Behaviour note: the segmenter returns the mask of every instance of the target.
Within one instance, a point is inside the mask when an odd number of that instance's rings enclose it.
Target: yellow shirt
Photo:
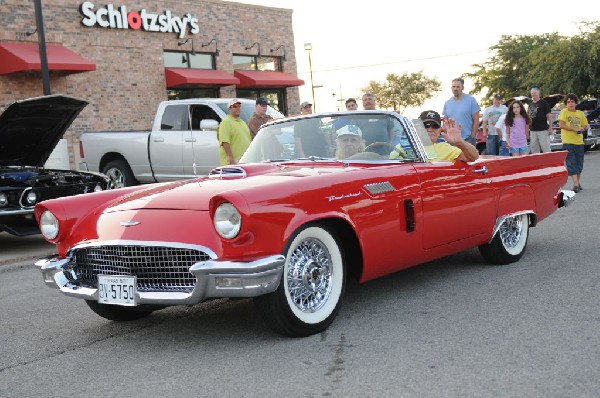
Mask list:
[[[250,144],[251,140],[250,130],[244,121],[240,118],[235,118],[228,114],[220,124],[217,130],[217,136],[219,143],[219,148],[220,164],[225,165],[229,164],[228,157],[222,146],[223,141],[229,143],[235,161],[238,162],[241,157]]]
[[[572,112],[565,108],[560,113],[558,119],[560,121],[564,121],[566,125],[572,128],[577,129],[587,125],[588,123],[587,119],[582,111],[578,110]],[[561,135],[562,143],[566,144],[583,145],[584,143],[583,133],[578,134],[576,131],[572,131],[561,129]]]
[[[426,146],[426,152],[431,159],[429,161],[433,162],[438,161],[453,161],[457,159],[461,155],[462,151],[458,148],[446,142],[439,142],[430,146]]]

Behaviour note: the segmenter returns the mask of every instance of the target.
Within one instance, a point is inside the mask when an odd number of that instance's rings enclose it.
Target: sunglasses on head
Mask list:
[[[438,124],[430,122],[426,122],[428,123],[424,123],[425,128],[432,128],[436,129],[440,127]]]

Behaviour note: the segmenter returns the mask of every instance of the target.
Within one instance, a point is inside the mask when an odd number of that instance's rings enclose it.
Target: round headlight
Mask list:
[[[213,221],[217,233],[224,238],[230,239],[237,236],[241,228],[241,216],[235,207],[230,203],[224,203],[219,205],[215,212]]]
[[[4,193],[0,193],[0,207],[3,207],[7,205],[8,201],[7,195]]]
[[[26,200],[29,205],[33,205],[37,202],[38,196],[37,198],[37,193],[33,191],[29,191],[26,196]]]
[[[57,237],[59,232],[59,225],[58,221],[54,215],[50,211],[46,210],[42,214],[40,218],[40,228],[42,235],[46,238],[51,240]]]

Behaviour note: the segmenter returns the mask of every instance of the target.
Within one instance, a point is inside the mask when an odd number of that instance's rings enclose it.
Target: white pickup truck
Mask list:
[[[207,175],[215,167],[219,165],[219,155],[216,129],[228,112],[228,98],[196,98],[182,100],[164,101],[160,103],[153,123],[151,131],[112,132],[108,131],[86,132],[80,136],[80,151],[82,159],[79,168],[86,171],[102,172],[110,178],[116,187],[132,186],[141,183],[163,182]],[[255,110],[255,100],[239,99],[242,103],[241,118],[247,122]],[[270,106],[266,113],[275,118],[281,118],[285,116]]]

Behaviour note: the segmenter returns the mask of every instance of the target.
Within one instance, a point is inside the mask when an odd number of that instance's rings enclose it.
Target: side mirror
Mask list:
[[[200,126],[200,130],[203,130],[216,131],[219,125],[219,122],[213,119],[205,119],[201,121]]]

